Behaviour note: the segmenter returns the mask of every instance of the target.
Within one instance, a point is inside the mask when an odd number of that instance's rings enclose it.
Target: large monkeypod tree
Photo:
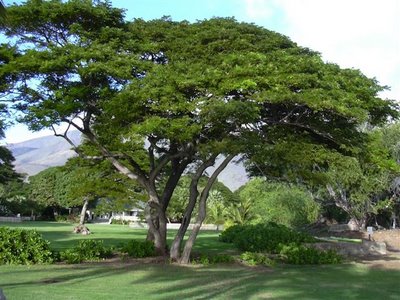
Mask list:
[[[76,149],[83,157],[108,159],[118,172],[137,182],[146,190],[148,197],[145,213],[151,238],[160,254],[166,254],[166,210],[175,189],[183,173],[192,173],[188,203],[181,225],[171,247],[170,254],[172,259],[187,263],[200,226],[206,217],[206,201],[211,188],[218,175],[236,155],[247,153],[249,157],[259,149],[266,149],[287,136],[296,136],[299,141],[305,139],[325,147],[333,147],[350,151],[352,143],[359,138],[359,125],[367,122],[379,124],[393,113],[393,104],[376,96],[382,88],[374,81],[353,70],[343,70],[332,64],[325,64],[317,53],[298,46],[284,36],[251,24],[239,23],[232,19],[213,19],[194,23],[174,22],[167,18],[146,22],[142,20],[124,21],[123,11],[111,7],[109,2],[77,0],[65,2],[36,0],[9,7],[6,23],[1,31],[11,38],[9,45],[2,46],[13,51],[12,59],[0,67],[0,73],[11,74],[12,82],[3,91],[3,98],[11,100],[24,116],[20,119],[34,130],[66,123],[68,127],[65,132],[57,133],[68,140],[68,130],[74,128],[82,132],[90,146]],[[181,255],[182,242],[196,204],[199,208],[194,227]],[[199,193],[198,184],[209,166],[214,166],[204,189]]]

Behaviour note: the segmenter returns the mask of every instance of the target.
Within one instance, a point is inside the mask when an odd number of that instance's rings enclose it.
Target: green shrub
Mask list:
[[[121,248],[121,252],[126,253],[131,257],[136,258],[140,258],[152,256],[155,256],[155,250],[154,243],[150,241],[146,240],[143,241],[139,240],[132,240],[122,246]]]
[[[224,254],[217,254],[219,255],[214,255],[210,257],[211,264],[224,263],[230,263],[234,262],[234,258],[230,255]]]
[[[264,254],[262,253],[252,252],[246,251],[240,255],[240,259],[248,265],[252,266],[261,265],[269,266],[273,266],[275,265],[275,261],[271,259]]]
[[[70,214],[68,215],[59,215],[55,216],[55,221],[58,222],[65,222],[74,223],[78,223],[80,219],[80,215]]]
[[[84,261],[96,261],[107,258],[112,256],[112,249],[104,246],[103,241],[99,240],[80,240],[78,245],[71,249],[67,249],[67,250],[60,253],[60,259],[67,262],[71,264],[76,263],[80,263]]]
[[[234,258],[230,255],[225,254],[211,255],[202,254],[197,258],[192,260],[192,263],[195,264],[207,265],[211,264],[226,263],[230,263],[234,262]]]
[[[201,255],[197,258],[192,259],[191,263],[197,265],[197,264],[206,266],[210,264],[210,259],[208,255],[203,255],[203,254]]]
[[[116,225],[129,225],[130,221],[121,219],[112,219],[111,222],[111,224]]]
[[[263,224],[235,226],[231,227],[221,235],[221,241],[232,241],[241,251],[260,252],[279,253],[279,245],[292,243],[299,244],[306,242],[315,242],[314,238],[307,234],[294,231],[283,225],[279,225],[271,222]]]
[[[227,243],[234,243],[236,237],[246,228],[245,225],[233,225],[222,232],[219,237],[220,241]]]
[[[307,247],[302,245],[291,244],[281,246],[280,254],[284,261],[290,264],[295,264],[299,265],[308,264],[337,264],[342,262],[342,258],[336,251],[332,250],[323,251],[311,247]]]
[[[13,229],[5,227],[0,227],[0,264],[25,264],[48,263],[53,263],[53,254],[50,248],[50,243],[46,240],[38,233],[32,230],[17,229]]]

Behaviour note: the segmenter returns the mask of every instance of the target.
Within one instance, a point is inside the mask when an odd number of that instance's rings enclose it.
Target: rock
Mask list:
[[[386,247],[386,243],[382,242],[367,241],[363,240],[362,243],[340,242],[323,242],[308,244],[310,246],[320,250],[334,250],[338,253],[344,256],[353,256],[376,255],[387,255]]]
[[[385,255],[387,254],[386,243],[384,242],[369,241],[363,240],[362,242],[362,246],[365,250],[367,252],[370,254],[375,255]]]

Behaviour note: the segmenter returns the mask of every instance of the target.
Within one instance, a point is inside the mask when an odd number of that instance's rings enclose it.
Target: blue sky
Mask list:
[[[133,0],[129,1],[119,0],[112,0],[113,6],[127,9],[126,13],[126,17],[129,21],[134,18],[141,18],[148,20],[158,18],[167,15],[178,21],[183,20],[187,20],[193,22],[197,20],[207,19],[213,17],[234,17],[240,21],[254,22],[251,16],[247,13],[248,1],[236,0],[149,0]],[[273,14],[263,20],[263,26],[276,31],[282,31],[284,28],[284,12],[276,5],[268,4],[274,7]],[[273,3],[273,1],[268,2]]]
[[[286,35],[299,44],[320,52],[326,61],[338,63],[342,67],[359,69],[369,77],[376,77],[381,84],[390,86],[392,90],[382,94],[381,97],[400,100],[400,0],[394,0],[185,0],[112,0],[113,6],[126,9],[126,19],[141,18],[147,20],[169,15],[175,21],[184,20],[193,21],[215,17],[234,17],[240,21],[250,22],[281,33]],[[22,125],[7,129],[5,142],[13,143],[52,133],[48,131],[37,133],[30,133]],[[6,7],[15,1],[5,0]]]

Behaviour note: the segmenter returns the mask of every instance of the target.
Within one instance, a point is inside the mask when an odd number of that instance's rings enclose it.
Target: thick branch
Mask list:
[[[185,210],[182,221],[177,233],[171,246],[170,256],[174,261],[178,261],[180,256],[180,250],[182,242],[190,222],[193,211],[196,204],[199,192],[198,191],[198,183],[201,177],[206,169],[214,164],[215,160],[218,155],[214,153],[209,159],[202,163],[193,176],[191,182],[190,186],[190,190],[189,201]]]
[[[173,160],[172,163],[172,169],[173,169],[168,179],[163,191],[161,198],[163,209],[166,210],[168,206],[171,199],[173,193],[181,177],[187,166],[191,161],[188,157],[187,159],[185,159],[180,162]]]
[[[210,190],[212,187],[212,186],[219,175],[226,167],[229,163],[234,157],[236,155],[231,154],[229,155],[228,155],[213,173],[211,177],[208,180],[206,186],[202,191],[200,201],[204,200],[205,202],[207,198]]]
[[[190,254],[202,224],[206,216],[206,201],[208,197],[209,192],[218,176],[225,168],[234,157],[234,155],[232,154],[227,156],[224,160],[213,173],[212,175],[208,180],[206,186],[203,190],[200,197],[199,204],[199,212],[197,217],[196,222],[193,227],[193,229],[185,245],[183,252],[182,257],[180,262],[184,264],[189,263],[190,258]]]

